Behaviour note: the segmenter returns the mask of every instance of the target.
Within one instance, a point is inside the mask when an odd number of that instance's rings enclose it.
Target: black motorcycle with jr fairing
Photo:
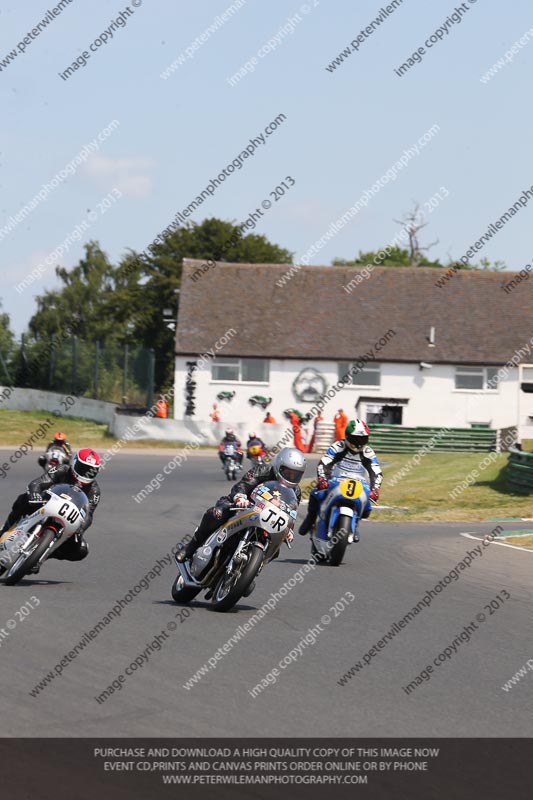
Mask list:
[[[247,508],[232,508],[233,516],[210,535],[203,545],[198,548],[190,560],[182,562],[176,560],[179,572],[172,588],[173,599],[180,604],[188,603],[202,591],[206,590],[206,599],[210,599],[216,611],[228,611],[242,598],[251,593],[252,583],[263,567],[277,556],[284,541],[289,545],[287,534],[292,531],[298,508],[298,501],[294,491],[275,480],[258,485],[251,494],[251,505]]]

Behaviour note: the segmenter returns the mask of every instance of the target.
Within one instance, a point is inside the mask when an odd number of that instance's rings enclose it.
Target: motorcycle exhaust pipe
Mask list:
[[[177,565],[180,575],[184,581],[184,585],[190,588],[196,588],[202,585],[191,576],[187,569],[185,563],[180,562],[176,561]]]

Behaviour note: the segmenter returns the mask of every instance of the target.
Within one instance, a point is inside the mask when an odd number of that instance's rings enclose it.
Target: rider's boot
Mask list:
[[[180,543],[175,557],[178,562],[182,563],[191,558],[196,550],[201,544],[197,536],[198,526],[197,526],[193,535],[187,544]]]
[[[312,529],[316,520],[316,517],[308,513],[306,517],[305,517],[298,530],[299,534],[303,536],[307,535]]]
[[[298,530],[299,534],[303,536],[311,532],[312,529],[315,524],[318,514],[319,504],[311,493],[309,500],[307,514],[300,526]]]

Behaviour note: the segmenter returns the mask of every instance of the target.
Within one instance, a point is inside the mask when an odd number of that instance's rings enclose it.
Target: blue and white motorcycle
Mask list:
[[[311,552],[319,561],[326,562],[333,566],[341,565],[347,546],[355,541],[360,518],[370,502],[370,476],[362,464],[350,469],[349,473],[344,469],[334,468],[328,482],[328,487],[321,503],[316,525],[311,532]]]

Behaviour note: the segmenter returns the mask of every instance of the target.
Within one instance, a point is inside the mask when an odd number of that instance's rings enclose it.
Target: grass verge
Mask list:
[[[54,422],[53,426],[47,429],[43,438],[34,442],[34,446],[44,446],[50,441],[55,431],[61,431],[65,433],[74,450],[82,446],[90,446],[96,449],[108,449],[119,440],[109,434],[107,424],[75,417],[54,416],[51,412],[31,411],[16,411],[4,409],[0,409],[0,447],[18,447],[29,439],[32,433],[43,423],[47,420]],[[177,441],[146,440],[132,439],[124,444],[124,449],[131,448],[159,448],[176,449],[184,447],[186,443]]]
[[[419,464],[410,467],[413,454],[395,454],[379,453],[379,459],[383,466],[384,479],[379,502],[384,505],[407,507],[408,512],[376,511],[372,514],[375,520],[452,521],[472,521],[496,518],[510,518],[533,517],[533,495],[527,496],[514,494],[507,490],[504,472],[508,457],[505,453],[495,455],[494,460],[483,468],[481,464],[488,454],[484,453],[430,453],[421,459]],[[479,473],[472,484],[465,489],[454,499],[449,497],[449,493],[475,470]],[[302,483],[309,486],[310,479]]]

